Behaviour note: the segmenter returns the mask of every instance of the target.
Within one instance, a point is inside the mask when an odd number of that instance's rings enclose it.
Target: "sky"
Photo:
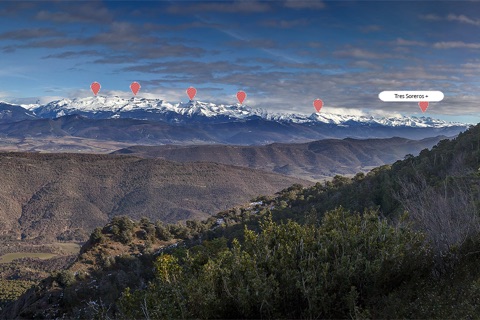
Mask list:
[[[244,104],[274,112],[315,113],[312,101],[318,98],[324,102],[321,112],[356,115],[390,116],[399,115],[429,116],[450,121],[480,123],[480,1],[391,1],[247,0],[225,1],[1,1],[0,9],[0,100],[16,103],[44,103],[63,98],[79,98],[91,96],[90,84],[95,81],[101,84],[100,95],[116,95],[127,98],[134,96],[129,87],[134,80],[142,85],[137,97],[163,99],[173,103],[189,101],[185,90],[192,85],[197,89],[196,100],[218,103],[235,104],[237,91],[242,90],[248,94]],[[416,102],[382,102],[377,95],[384,90],[441,90],[445,97],[441,102],[431,102],[426,113],[422,113]]]

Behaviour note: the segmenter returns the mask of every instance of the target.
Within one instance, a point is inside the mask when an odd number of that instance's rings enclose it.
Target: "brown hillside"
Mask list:
[[[170,145],[160,146],[134,146],[116,151],[115,154],[127,154],[145,157],[155,157],[173,161],[186,162],[197,161],[216,162],[225,164],[242,166],[285,174],[311,180],[320,180],[340,174],[344,175],[353,174],[362,171],[368,171],[374,167],[392,163],[398,160],[403,159],[405,155],[410,153],[416,155],[422,150],[433,146],[445,137],[440,136],[418,140],[412,140],[401,138],[377,139],[327,139],[307,143],[291,144],[276,143],[262,146],[197,145],[187,146]]]
[[[260,194],[272,194],[295,183],[309,184],[308,182],[284,176],[243,168],[211,163],[178,163],[157,159],[141,159],[133,156],[64,154],[0,153],[0,234],[16,238],[52,240],[60,236],[64,236],[79,228],[87,236],[95,227],[105,225],[109,218],[119,215],[127,215],[133,218],[147,217],[151,219],[172,222],[195,218],[202,218],[237,204],[243,203]]]

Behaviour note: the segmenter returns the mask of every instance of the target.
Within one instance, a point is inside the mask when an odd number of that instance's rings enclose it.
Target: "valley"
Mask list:
[[[47,137],[43,138],[37,137],[27,137],[17,138],[5,137],[0,140],[0,152],[23,152],[46,153],[79,153],[102,154],[110,153],[122,148],[130,147],[132,144],[106,140],[72,137]]]
[[[22,241],[23,242],[15,241],[5,241],[3,244],[4,248],[0,251],[0,264],[10,263],[17,259],[30,258],[38,258],[44,260],[59,256],[64,256],[75,255],[79,253],[82,243],[74,242],[64,242],[44,243],[40,245],[34,242]],[[29,253],[28,250],[34,251]]]
[[[44,260],[49,259],[50,259],[56,256],[56,254],[48,253],[39,253],[23,252],[19,252],[17,253],[9,253],[4,255],[0,257],[0,263],[10,263],[17,259],[27,258],[36,258]]]

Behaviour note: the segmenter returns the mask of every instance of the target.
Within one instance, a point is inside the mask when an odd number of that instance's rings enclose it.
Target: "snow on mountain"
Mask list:
[[[177,113],[185,115],[196,114],[202,114],[206,116],[214,116],[220,114],[242,115],[250,112],[250,108],[241,106],[234,106],[218,105],[211,103],[197,102],[193,102],[172,104],[163,100],[139,98],[124,99],[117,97],[110,97],[98,96],[96,97],[77,99],[65,99],[51,102],[43,106],[38,106],[37,109],[48,110],[58,110],[100,112],[102,111],[119,113],[118,112],[141,110],[173,111]]]
[[[29,110],[33,110],[39,107],[40,106],[42,105],[38,104],[21,104],[20,106],[24,108],[25,109]]]
[[[57,117],[72,114],[79,114],[90,117],[99,118],[132,118],[148,120],[163,120],[176,122],[193,118],[205,121],[218,119],[241,120],[256,118],[285,123],[294,123],[313,124],[320,123],[344,126],[358,125],[400,127],[431,128],[438,128],[462,126],[466,128],[467,124],[448,122],[427,117],[392,117],[386,118],[367,116],[355,116],[324,113],[314,113],[309,116],[300,114],[286,113],[273,113],[260,109],[254,109],[241,104],[229,105],[218,104],[196,101],[192,101],[185,103],[170,103],[163,100],[139,98],[124,99],[116,96],[112,97],[97,96],[88,98],[66,99],[51,102],[45,105],[29,105],[23,107],[32,111],[37,115],[43,117]]]
[[[116,118],[123,113],[142,112],[159,113],[174,113],[185,116],[194,116],[215,117],[220,116],[239,119],[257,114],[257,112],[248,107],[239,105],[218,105],[211,103],[192,101],[185,103],[172,104],[163,100],[139,98],[124,99],[117,97],[110,97],[99,96],[90,98],[74,99],[65,99],[54,101],[42,106],[35,107],[34,112],[40,116],[44,115],[57,113],[70,114],[78,112],[85,113],[107,113]]]
[[[12,103],[0,100],[0,105],[18,106],[22,107],[23,108],[30,111],[37,108],[42,105],[38,104],[22,104],[18,105],[16,104],[12,104]]]

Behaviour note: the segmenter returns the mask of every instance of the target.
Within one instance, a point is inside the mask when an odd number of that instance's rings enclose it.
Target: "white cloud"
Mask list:
[[[450,14],[447,16],[447,20],[452,21],[457,21],[463,23],[469,24],[477,26],[480,26],[480,19],[473,19],[468,17],[464,15],[460,15]]]
[[[476,72],[480,72],[480,62],[469,62],[461,65],[462,67],[466,69],[465,71],[469,70],[470,71],[476,70],[474,71]]]
[[[368,61],[360,60],[352,63],[352,66],[361,68],[372,69],[381,69],[381,66],[378,64],[373,63]]]
[[[321,108],[321,112],[322,112],[341,115],[360,116],[366,116],[369,114],[363,110],[354,108],[334,107],[325,106]],[[313,107],[312,108],[312,112],[314,112]]]
[[[65,97],[59,96],[48,96],[28,97],[16,98],[12,98],[11,94],[7,100],[8,102],[12,104],[20,105],[25,104],[46,104],[52,101],[60,100],[64,98]]]
[[[12,95],[7,92],[5,91],[0,91],[0,98],[5,98],[10,96]]]
[[[381,31],[383,28],[381,26],[377,25],[369,25],[360,27],[359,28],[362,32],[367,33]]]
[[[393,43],[394,45],[405,46],[426,46],[427,44],[425,42],[412,40],[408,40],[401,38],[397,38]]]
[[[444,42],[438,42],[433,44],[433,48],[444,49],[460,48],[475,49],[480,49],[480,43],[466,43],[462,41],[446,41]]]
[[[350,57],[362,59],[377,59],[392,58],[393,56],[389,54],[376,52],[367,50],[361,48],[347,47],[346,49],[334,52],[334,54],[340,57]]]
[[[447,16],[443,17],[440,16],[435,14],[428,14],[426,15],[421,15],[420,18],[424,20],[431,21],[451,21],[463,23],[478,26],[480,26],[480,19],[475,19],[462,14],[448,14]]]

